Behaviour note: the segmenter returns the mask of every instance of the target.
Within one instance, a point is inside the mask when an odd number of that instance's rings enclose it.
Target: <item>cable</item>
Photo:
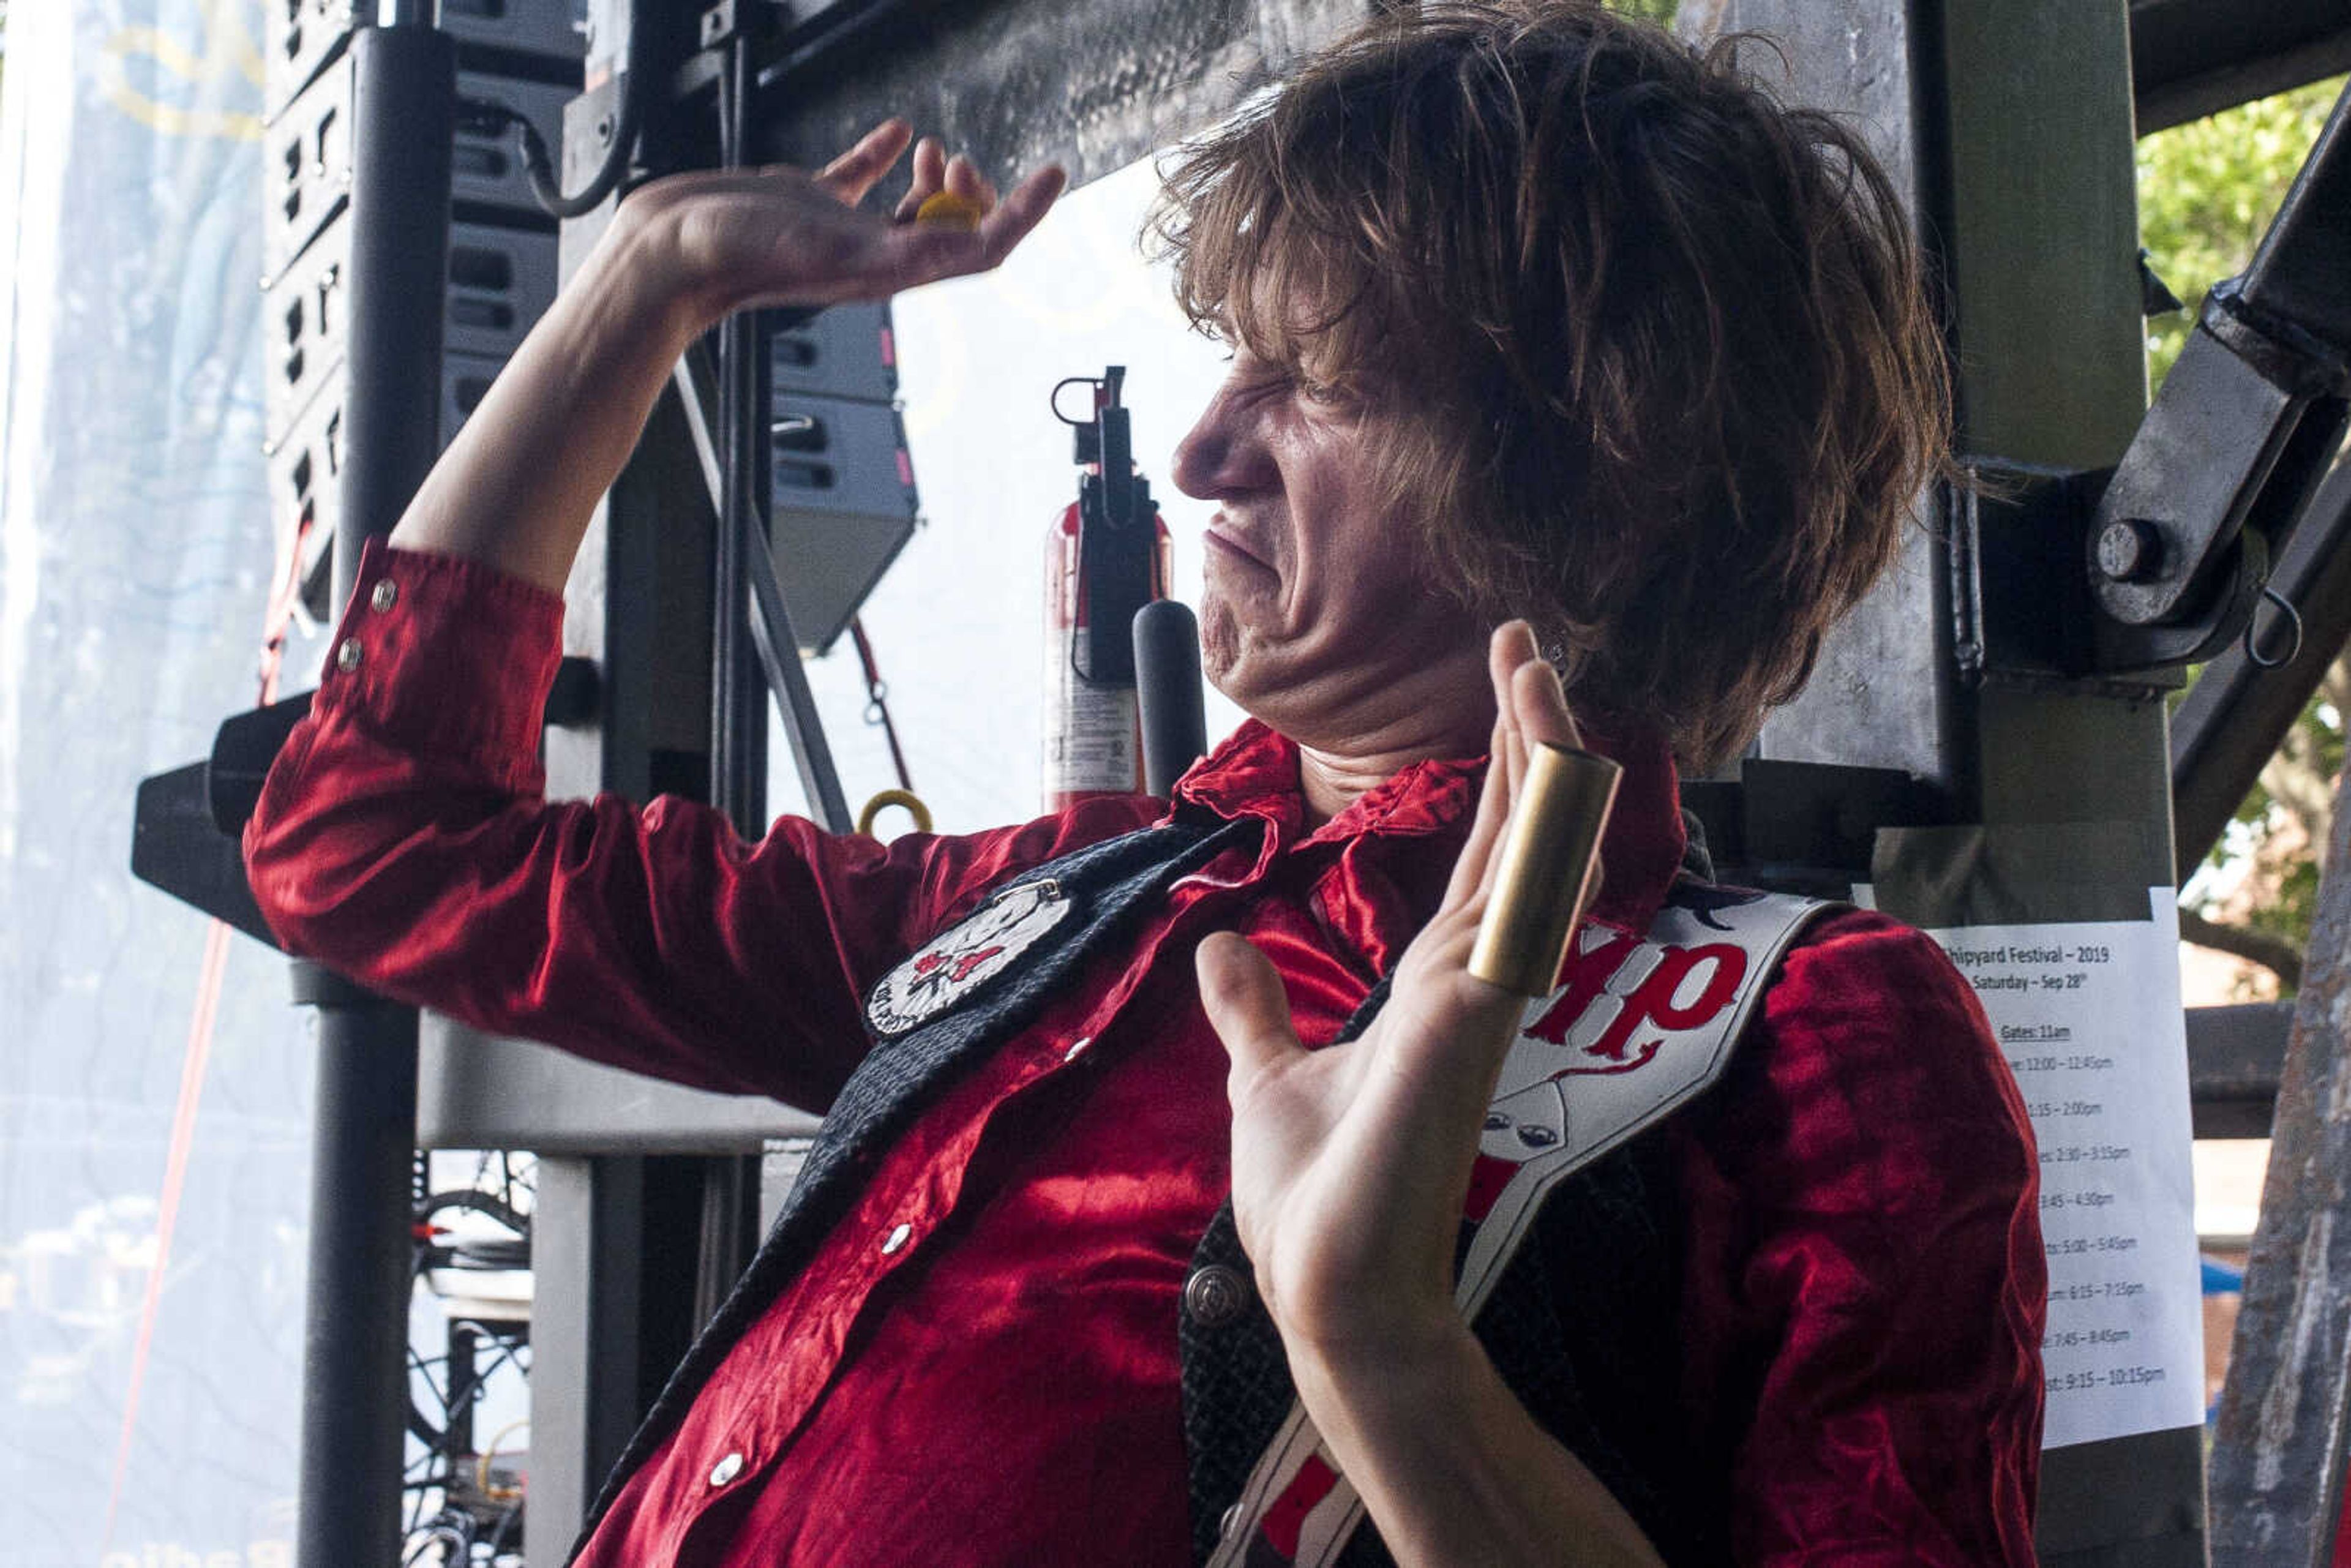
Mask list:
[[[154,1250],[143,1291],[102,1530],[102,1546],[110,1546],[126,1481],[143,1384],[152,1349],[207,1068],[227,951],[228,925],[215,918],[210,922],[167,1148],[165,1171],[159,1197]]]
[[[460,129],[477,135],[495,135],[510,127],[516,131],[527,182],[538,206],[557,219],[575,219],[595,209],[610,196],[626,171],[636,131],[636,96],[626,71],[620,74],[615,90],[620,101],[602,162],[583,190],[569,197],[562,194],[550,152],[537,127],[526,116],[504,105],[477,99],[459,99],[456,120]]]
[[[636,137],[638,118],[639,42],[644,21],[634,4],[629,5],[627,57],[615,75],[613,90],[619,101],[601,162],[585,188],[571,196],[563,196],[551,153],[538,130],[528,118],[505,105],[461,98],[455,106],[458,128],[477,134],[495,135],[509,125],[517,131],[527,181],[539,207],[557,219],[577,219],[596,208],[611,195],[626,172]]]
[[[475,1487],[484,1496],[495,1501],[508,1502],[518,1500],[524,1496],[523,1487],[493,1484],[490,1467],[497,1453],[498,1444],[514,1432],[529,1427],[528,1417],[508,1423],[496,1434],[478,1458],[475,1469]]]
[[[448,1209],[462,1209],[485,1216],[517,1236],[528,1239],[531,1228],[529,1218],[494,1194],[473,1188],[455,1188],[430,1194],[418,1204],[414,1221],[421,1227],[429,1227],[434,1217]]]
[[[275,700],[287,634],[300,599],[303,553],[315,519],[307,514],[300,517],[280,569],[278,585],[274,589],[264,615],[264,633],[259,671],[258,706],[266,706]]]
[[[864,715],[867,724],[883,727],[900,789],[912,793],[914,789],[905,759],[887,704],[887,685],[881,676],[872,646],[859,617],[852,617],[850,629],[867,685],[869,701]]]

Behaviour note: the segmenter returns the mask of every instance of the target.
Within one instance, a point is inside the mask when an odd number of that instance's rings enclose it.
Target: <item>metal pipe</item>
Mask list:
[[[768,816],[765,677],[754,655],[749,590],[767,558],[765,478],[768,417],[758,355],[765,350],[750,313],[737,310],[718,328],[718,396],[722,481],[716,497],[709,797],[747,841],[763,837]],[[756,1212],[757,1167],[739,1159],[712,1158],[700,1161],[703,1201],[693,1305],[696,1331],[716,1313],[757,1243],[741,1223],[746,1212]],[[742,164],[748,103],[751,47],[738,10],[737,33],[728,43],[716,94],[722,162],[729,168]],[[789,644],[778,653],[797,667],[798,648]]]
[[[410,1186],[415,1121],[417,1015],[313,966],[296,965],[296,1001],[318,1005],[318,1056],[297,1549],[303,1568],[394,1563],[400,1550],[411,1235]],[[350,601],[365,538],[388,533],[436,457],[455,85],[455,54],[449,38],[426,26],[362,28],[354,38],[353,155],[343,505],[333,555],[336,602]]]
[[[315,1094],[298,1484],[298,1563],[304,1568],[398,1561],[407,1403],[406,1352],[413,1238],[407,1178],[413,1144],[418,1021],[416,1010],[371,995],[316,965],[295,965],[295,1000],[317,1006],[318,1071]]]
[[[752,407],[752,319],[737,311],[717,329],[717,423],[723,480],[716,499],[713,590],[709,798],[747,838],[758,838],[766,826],[764,702],[758,694],[747,612],[748,569],[744,535],[759,513],[751,504],[753,454],[750,421],[762,412]],[[730,168],[740,163],[747,64],[747,44],[739,34],[728,44],[716,94],[722,162]]]

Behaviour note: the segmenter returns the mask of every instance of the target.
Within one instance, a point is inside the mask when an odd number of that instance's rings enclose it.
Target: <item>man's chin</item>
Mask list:
[[[1197,618],[1203,674],[1208,684],[1229,699],[1239,701],[1227,683],[1238,659],[1238,630],[1228,607],[1215,594],[1204,593]]]
[[[1211,653],[1209,643],[1203,640],[1203,674],[1207,685],[1252,718],[1288,734],[1285,720],[1294,723],[1297,716],[1290,712],[1281,682],[1270,678],[1263,658],[1253,659],[1231,649]]]

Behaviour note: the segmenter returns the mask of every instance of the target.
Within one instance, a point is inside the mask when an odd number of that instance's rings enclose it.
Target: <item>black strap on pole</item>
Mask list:
[[[416,1109],[417,1014],[309,965],[296,965],[295,1000],[318,1006],[318,1060],[298,1499],[298,1562],[303,1568],[355,1568],[399,1562],[412,1239],[411,1187]],[[365,538],[389,533],[436,457],[455,93],[455,55],[448,37],[427,25],[362,27],[353,38],[352,175],[342,513],[333,550],[335,602],[350,601]]]

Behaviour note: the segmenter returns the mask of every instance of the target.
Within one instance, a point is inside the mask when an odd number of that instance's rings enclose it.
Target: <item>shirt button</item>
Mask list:
[[[1081,1037],[1068,1047],[1061,1059],[1065,1064],[1073,1061],[1090,1048],[1092,1042],[1092,1037]]]
[[[881,1250],[885,1255],[893,1255],[904,1248],[912,1236],[913,1228],[909,1223],[901,1222],[891,1230],[881,1244]]]
[[[369,597],[371,609],[379,612],[390,612],[397,602],[398,588],[395,581],[388,578],[376,581]]]
[[[719,1460],[709,1472],[708,1480],[710,1487],[716,1488],[726,1486],[741,1473],[745,1462],[741,1452],[729,1452]]]
[[[1210,1264],[1196,1270],[1186,1280],[1182,1297],[1186,1314],[1199,1326],[1211,1329],[1222,1327],[1238,1319],[1248,1309],[1252,1292],[1249,1283],[1238,1270],[1223,1264]]]
[[[354,672],[360,664],[363,655],[360,644],[356,638],[347,638],[337,648],[335,657],[336,664],[340,671],[347,673]]]

